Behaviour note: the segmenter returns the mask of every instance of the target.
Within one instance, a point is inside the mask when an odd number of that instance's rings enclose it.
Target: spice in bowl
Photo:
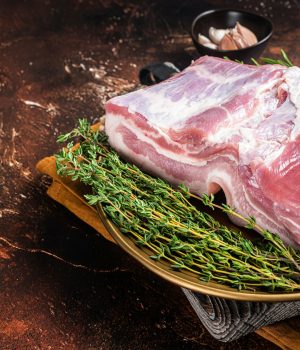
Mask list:
[[[245,48],[254,45],[258,42],[256,35],[250,30],[244,26],[237,22],[234,28],[229,29],[217,29],[211,26],[208,33],[209,38],[205,36],[200,33],[198,35],[198,42],[202,45],[209,48],[219,50],[236,50]]]

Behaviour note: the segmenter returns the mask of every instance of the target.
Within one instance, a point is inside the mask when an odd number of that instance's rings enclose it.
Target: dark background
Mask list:
[[[56,136],[73,128],[79,117],[86,117],[94,123],[103,113],[103,104],[108,98],[136,87],[138,70],[145,64],[165,60],[172,61],[181,68],[188,64],[195,55],[189,34],[189,27],[193,18],[201,11],[221,5],[247,9],[268,16],[275,23],[275,33],[265,55],[277,56],[281,48],[285,49],[295,63],[300,64],[299,52],[300,26],[299,6],[296,1],[151,1],[0,1],[0,235],[25,247],[46,249],[74,262],[97,268],[113,269],[119,267],[127,271],[97,274],[73,268],[46,256],[16,251],[0,244],[0,349],[224,349],[275,349],[276,347],[254,334],[229,344],[223,344],[216,341],[204,330],[180,289],[161,280],[145,270],[116,246],[106,241],[65,209],[46,196],[46,190],[50,180],[36,172],[35,165],[38,160],[57,151]]]

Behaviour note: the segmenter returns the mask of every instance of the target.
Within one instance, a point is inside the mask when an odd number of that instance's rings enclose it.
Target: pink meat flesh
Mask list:
[[[216,192],[223,188],[228,203],[244,216],[254,216],[260,226],[279,234],[286,243],[300,247],[300,143],[300,69],[296,67],[288,68],[276,65],[250,66],[211,57],[202,57],[182,72],[159,84],[110,99],[106,105],[106,123],[105,128],[110,143],[120,154],[149,172],[165,179],[174,184],[183,183],[192,191],[199,194]]]

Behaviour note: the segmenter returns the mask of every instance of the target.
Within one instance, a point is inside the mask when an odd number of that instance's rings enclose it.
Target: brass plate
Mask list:
[[[300,300],[300,292],[282,293],[266,293],[260,292],[238,291],[235,289],[212,282],[203,282],[198,279],[196,274],[193,274],[186,271],[184,272],[172,270],[168,264],[162,260],[157,262],[148,257],[153,254],[145,248],[138,247],[134,242],[134,240],[120,232],[117,226],[108,218],[101,205],[98,205],[98,211],[99,215],[105,227],[120,247],[147,268],[164,279],[181,287],[189,289],[193,291],[212,296],[243,301],[267,302],[290,301]]]

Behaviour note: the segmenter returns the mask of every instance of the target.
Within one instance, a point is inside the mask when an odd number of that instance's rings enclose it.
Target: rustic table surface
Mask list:
[[[7,1],[0,2],[0,235],[24,247],[45,249],[75,263],[108,270],[102,273],[95,273],[73,267],[44,255],[19,251],[4,244],[0,245],[0,349],[240,349],[276,349],[274,345],[254,334],[228,344],[219,343],[210,336],[200,323],[180,289],[161,280],[145,270],[116,246],[106,241],[62,207],[45,196],[49,179],[40,176],[35,169],[36,162],[43,157],[51,154],[58,149],[55,141],[58,134],[71,129],[79,117],[86,117],[94,123],[103,113],[103,103],[112,96],[132,89],[138,84],[137,75],[140,67],[148,63],[165,60],[172,61],[180,67],[187,65],[194,53],[188,31],[192,19],[201,11],[224,4],[230,5],[230,1],[131,1],[56,1]],[[245,1],[235,1],[235,6],[268,15],[275,25],[275,33],[266,54],[276,56],[282,47],[286,50],[295,63],[300,64],[300,24],[299,5],[296,0],[278,1]],[[296,327],[300,327],[299,319],[291,319]]]

